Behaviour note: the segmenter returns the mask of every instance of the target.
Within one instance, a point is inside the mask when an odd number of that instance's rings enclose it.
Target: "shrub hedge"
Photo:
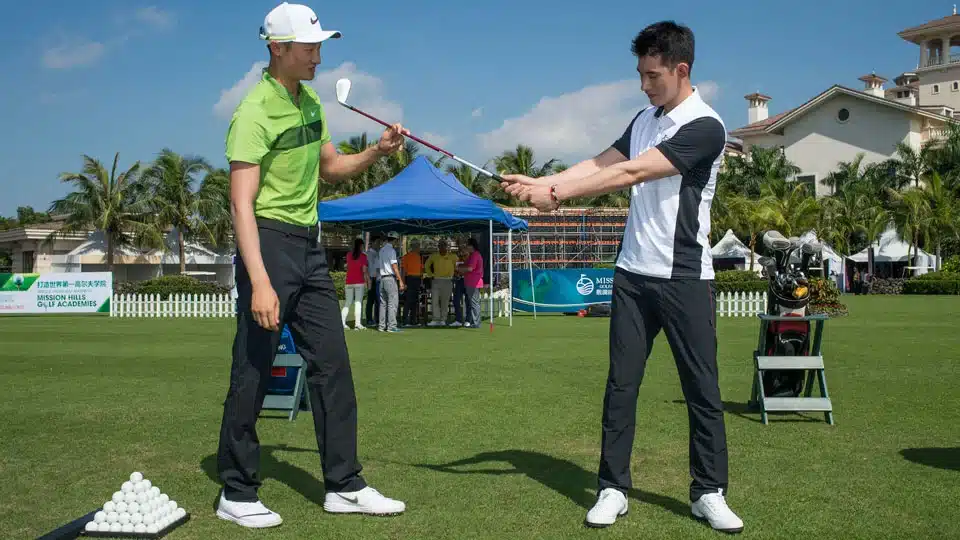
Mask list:
[[[946,270],[942,270],[938,272],[933,272],[914,277],[906,281],[903,286],[903,294],[949,295],[956,295],[960,294],[960,273]]]
[[[172,275],[139,282],[121,282],[114,285],[114,294],[158,294],[164,301],[172,295],[181,294],[218,294],[229,293],[230,289],[213,282],[200,281],[190,276],[176,275]]]
[[[810,284],[811,289],[810,292],[811,299],[807,311],[811,314],[825,314],[831,317],[840,317],[848,315],[848,310],[846,306],[840,302],[840,292],[836,285],[832,280],[824,279],[811,279]]]
[[[902,278],[873,278],[870,283],[869,294],[892,295],[900,295],[903,291],[904,285],[907,280]]]
[[[768,281],[755,273],[748,270],[728,270],[715,273],[715,283],[717,292],[766,292],[768,285]]]

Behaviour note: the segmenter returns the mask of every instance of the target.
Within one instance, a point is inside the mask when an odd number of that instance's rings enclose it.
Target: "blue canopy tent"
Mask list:
[[[491,201],[473,194],[451,174],[442,172],[423,156],[419,156],[392,179],[372,189],[359,194],[334,200],[321,202],[318,206],[320,224],[337,224],[374,232],[396,231],[401,234],[436,234],[488,232],[490,245],[490,320],[492,325],[493,315],[493,234],[506,232],[508,237],[508,275],[512,275],[512,231],[528,231],[528,222],[514,216]],[[528,242],[527,259],[532,271],[531,255]],[[510,299],[514,295],[510,283]],[[509,316],[512,324],[512,308]]]

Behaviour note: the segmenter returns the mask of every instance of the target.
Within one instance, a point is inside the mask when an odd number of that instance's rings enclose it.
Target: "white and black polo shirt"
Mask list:
[[[726,130],[721,118],[700,96],[695,88],[694,93],[667,114],[662,107],[650,106],[638,113],[619,140],[612,146],[631,160],[654,146],[680,171],[679,175],[644,182],[632,187],[630,209],[617,266],[632,273],[668,279],[715,279],[708,238],[711,224],[710,210],[716,186],[716,177],[722,161],[726,138]]]

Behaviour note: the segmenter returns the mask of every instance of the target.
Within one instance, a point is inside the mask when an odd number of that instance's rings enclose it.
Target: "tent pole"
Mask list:
[[[527,234],[527,248],[528,266],[531,284],[531,291],[533,308],[533,312],[535,321],[537,317],[536,302],[536,298],[533,275],[532,260],[532,252],[530,234],[528,229]]]
[[[512,301],[513,296],[512,279],[512,229],[508,229],[508,247],[507,245],[508,253],[508,268],[509,290],[509,296],[510,302],[508,311],[509,325],[512,327],[513,318]]]
[[[489,297],[490,321],[490,331],[493,331],[494,318],[493,305],[494,305],[493,298],[494,265],[493,262],[494,257],[493,246],[493,221],[489,219],[489,261],[488,261],[490,270]]]

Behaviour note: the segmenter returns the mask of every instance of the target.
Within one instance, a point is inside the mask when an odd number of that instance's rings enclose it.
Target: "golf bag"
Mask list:
[[[798,238],[787,239],[778,231],[768,231],[762,239],[768,255],[759,259],[768,279],[768,296],[767,313],[776,316],[805,316],[810,297],[810,288],[808,278],[810,263],[819,258],[822,248],[817,242],[801,244]],[[796,321],[773,321],[768,324],[766,338],[767,350],[761,352],[767,356],[805,356],[810,354],[810,321],[800,320]],[[771,397],[799,397],[803,389],[805,372],[801,370],[770,370],[763,373],[764,395]],[[796,263],[791,259],[799,250],[800,256]]]

